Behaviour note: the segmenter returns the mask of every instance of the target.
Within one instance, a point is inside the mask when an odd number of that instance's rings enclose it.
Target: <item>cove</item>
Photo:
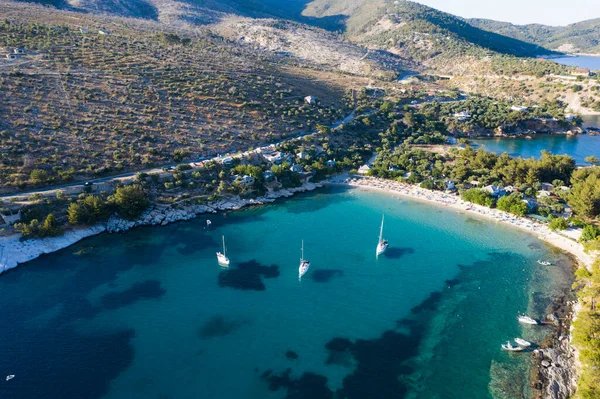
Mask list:
[[[267,206],[208,216],[213,223],[207,230],[205,217],[168,226],[135,229],[127,233],[93,237],[64,250],[22,265],[0,277],[2,336],[0,343],[0,370],[16,378],[0,385],[0,397],[21,398],[308,398],[484,398],[529,395],[529,356],[502,353],[499,344],[518,336],[539,343],[550,330],[520,326],[515,319],[519,311],[540,319],[553,298],[571,284],[570,258],[522,231],[441,207],[370,191],[329,187]],[[387,217],[383,236],[391,242],[388,253],[376,260],[375,251],[382,213]],[[231,267],[223,270],[215,261],[221,235],[226,236]],[[296,278],[302,238],[311,269],[301,282]],[[536,259],[551,259],[557,267],[540,267]]]

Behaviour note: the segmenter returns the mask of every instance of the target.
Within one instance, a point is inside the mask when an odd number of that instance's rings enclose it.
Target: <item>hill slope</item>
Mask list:
[[[470,24],[487,31],[493,32],[562,52],[577,53],[589,53],[600,54],[600,18],[598,18],[560,27],[549,26],[537,24],[521,25],[516,25],[509,23],[483,19],[471,19],[467,20]]]
[[[227,40],[206,29],[169,29],[155,21],[101,16],[63,11],[22,3],[0,2],[0,108],[0,191],[9,191],[34,185],[55,184],[142,169],[150,166],[168,164],[205,155],[245,149],[309,131],[317,124],[329,125],[346,114],[344,98],[345,90],[366,85],[360,78],[305,67],[301,68],[281,57]],[[3,55],[17,47],[25,48],[25,53],[13,61]],[[318,105],[308,106],[302,98],[312,94],[321,100]],[[100,29],[107,31],[108,35],[99,34]]]

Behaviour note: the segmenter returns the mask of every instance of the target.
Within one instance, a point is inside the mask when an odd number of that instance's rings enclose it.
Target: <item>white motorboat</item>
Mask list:
[[[543,261],[539,260],[536,262],[541,265],[547,266],[551,266],[551,262],[547,261]]]
[[[501,345],[502,350],[509,351],[513,351],[517,352],[519,351],[523,351],[524,348],[519,346],[513,346],[510,341],[507,341],[507,343]]]
[[[230,262],[229,258],[226,255],[226,247],[225,245],[224,236],[222,236],[223,252],[224,253],[218,252],[216,253],[219,265],[226,267],[229,266]]]
[[[377,257],[382,254],[387,250],[388,246],[388,241],[383,239],[384,216],[382,216],[382,221],[381,225],[379,238],[376,250],[376,255]]]
[[[528,347],[532,345],[531,343],[521,338],[515,338],[514,340],[519,346],[524,347]]]
[[[310,266],[310,262],[309,261],[304,259],[304,242],[302,239],[301,255],[299,269],[299,279],[301,279],[308,271]]]
[[[14,378],[16,376],[14,375],[9,375],[7,376],[6,377],[6,381],[8,381]]]
[[[529,317],[524,315],[520,315],[519,317],[518,315],[518,321],[521,323],[526,324],[537,325],[538,323],[537,321]]]

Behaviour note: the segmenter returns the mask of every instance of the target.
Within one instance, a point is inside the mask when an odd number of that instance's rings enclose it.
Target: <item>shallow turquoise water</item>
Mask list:
[[[585,164],[584,158],[591,155],[600,156],[600,135],[593,136],[588,134],[576,136],[539,134],[534,136],[531,140],[523,137],[513,138],[481,138],[468,140],[476,147],[483,147],[488,151],[500,154],[506,152],[512,156],[520,156],[524,158],[540,158],[542,149],[557,155],[567,154],[574,158],[577,164]]]
[[[517,336],[539,341],[548,330],[519,326],[515,318],[519,310],[540,318],[554,295],[570,284],[569,259],[527,234],[489,221],[472,218],[452,210],[372,192],[334,188],[296,197],[274,205],[211,217],[211,230],[204,229],[206,217],[165,227],[138,229],[125,234],[97,236],[60,252],[38,259],[0,277],[2,336],[0,343],[0,372],[18,375],[13,381],[0,383],[0,398],[332,398],[335,390],[341,398],[491,398],[489,386],[507,388],[500,376],[514,378],[512,398],[527,390],[527,355],[511,355],[498,351],[501,343]],[[391,241],[387,256],[374,259],[381,213],[386,215],[385,237]],[[218,267],[214,253],[219,249],[221,234],[225,234],[232,263],[228,271]],[[297,274],[301,238],[305,240],[306,257],[312,261],[310,272],[299,283]],[[534,261],[541,258],[554,260],[560,266],[543,269]]]

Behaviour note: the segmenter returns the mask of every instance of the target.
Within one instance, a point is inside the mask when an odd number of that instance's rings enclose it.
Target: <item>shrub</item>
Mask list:
[[[19,223],[15,224],[15,229],[23,234],[23,237],[28,238],[40,238],[57,236],[62,234],[63,230],[58,224],[54,215],[49,213],[42,224],[36,219],[31,220],[29,224],[25,223]]]
[[[593,225],[585,225],[583,229],[580,239],[581,242],[585,242],[594,240],[595,239],[600,236],[600,228],[597,227]]]
[[[549,224],[549,228],[554,231],[559,230],[563,230],[568,229],[569,225],[568,221],[564,218],[552,218]]]

